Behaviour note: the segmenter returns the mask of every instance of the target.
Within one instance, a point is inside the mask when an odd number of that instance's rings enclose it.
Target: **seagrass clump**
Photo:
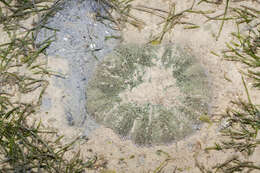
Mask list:
[[[137,144],[142,145],[164,144],[181,139],[195,131],[199,126],[199,116],[208,112],[210,97],[207,75],[201,65],[193,56],[183,49],[174,45],[155,46],[147,45],[143,46],[137,45],[125,45],[119,47],[98,64],[94,73],[88,84],[86,91],[87,101],[86,107],[89,115],[93,117],[97,122],[111,129],[116,133],[125,138],[129,138]]]

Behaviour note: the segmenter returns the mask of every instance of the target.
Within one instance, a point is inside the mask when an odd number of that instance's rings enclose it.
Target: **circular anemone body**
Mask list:
[[[198,61],[192,56],[176,45],[151,46],[125,45],[118,48],[97,65],[96,69],[87,87],[86,93],[87,99],[87,103],[86,107],[89,114],[99,123],[114,130],[114,132],[125,138],[129,138],[135,143],[139,145],[153,145],[164,144],[181,139],[189,135],[195,131],[200,123],[198,119],[200,115],[207,113],[209,105],[210,97],[208,85],[208,80],[204,70]]]

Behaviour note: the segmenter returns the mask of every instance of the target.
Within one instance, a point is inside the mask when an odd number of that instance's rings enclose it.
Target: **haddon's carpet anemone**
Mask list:
[[[164,144],[181,139],[195,131],[199,126],[199,116],[208,112],[210,97],[210,91],[208,83],[208,78],[203,68],[197,60],[186,50],[175,45],[151,46],[129,45],[125,45],[119,47],[98,64],[94,73],[86,89],[87,102],[86,107],[89,115],[93,117],[97,122],[111,129],[116,133],[125,138],[129,138],[135,143],[139,145],[153,145]]]

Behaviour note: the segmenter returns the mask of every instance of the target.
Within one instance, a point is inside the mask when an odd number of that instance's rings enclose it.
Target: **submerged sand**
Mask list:
[[[198,162],[210,167],[222,162],[234,154],[233,152],[225,153],[213,151],[205,152],[204,148],[213,146],[215,142],[220,141],[222,137],[219,131],[219,123],[209,124],[205,123],[201,130],[195,134],[185,139],[172,144],[152,147],[138,147],[129,140],[123,140],[119,137],[111,130],[102,126],[92,132],[87,141],[83,141],[75,145],[75,152],[80,149],[82,157],[87,159],[92,156],[98,155],[97,169],[88,172],[101,172],[101,170],[113,170],[116,172],[152,172],[162,165],[164,173],[177,172],[186,172],[195,173],[200,172],[196,165],[196,158],[198,158]],[[220,57],[213,55],[211,51],[219,53],[226,47],[225,43],[232,40],[230,33],[236,30],[236,25],[229,21],[225,22],[223,30],[217,42],[215,37],[218,33],[221,21],[210,21],[205,23],[206,19],[202,15],[194,14],[187,14],[183,20],[198,24],[200,28],[189,30],[183,29],[183,25],[177,25],[170,34],[166,34],[163,43],[176,43],[184,45],[193,52],[206,69],[211,80],[211,86],[213,93],[211,114],[212,120],[218,120],[220,115],[225,113],[226,108],[231,107],[231,99],[241,98],[246,100],[246,95],[244,87],[242,83],[240,70],[245,68],[238,63],[225,61]],[[53,77],[48,77],[49,85],[46,91],[45,95],[53,99],[54,108],[47,111],[40,110],[34,118],[37,120],[41,119],[43,126],[58,130],[59,134],[65,135],[66,139],[64,142],[70,141],[83,133],[84,127],[69,126],[65,118],[64,111],[60,103],[63,96],[63,91],[56,88]],[[141,31],[128,23],[123,31],[124,43],[146,43],[150,40],[151,36],[156,34],[162,29],[162,25],[158,25],[162,20],[160,18],[148,13],[133,10],[133,14],[147,23]],[[167,10],[170,3],[175,3],[177,13],[190,7],[192,3],[187,0],[183,1],[171,0],[135,0],[133,5],[142,5]],[[48,67],[54,70],[58,70],[66,74],[67,70],[67,63],[64,59],[54,58],[48,58]],[[216,10],[223,12],[225,5],[210,5],[202,2],[198,10]],[[249,79],[247,81],[253,103],[260,104],[260,98],[259,91],[253,89]],[[155,102],[162,102],[162,104],[167,104],[167,99],[159,99],[165,96],[161,92],[157,92],[148,99]],[[232,5],[237,6],[243,4],[260,10],[260,5],[256,2],[250,1],[240,2]],[[260,164],[259,159],[260,149],[258,148],[250,159]],[[136,95],[141,98],[143,94],[133,93]],[[162,73],[159,69],[155,69],[152,71]],[[125,96],[133,97],[125,92]],[[159,74],[150,74],[154,77]],[[145,91],[145,86],[141,86]],[[172,91],[177,93],[179,91]]]

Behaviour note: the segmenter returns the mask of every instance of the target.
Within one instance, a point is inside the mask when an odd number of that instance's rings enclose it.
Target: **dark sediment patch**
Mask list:
[[[85,89],[91,75],[98,61],[97,60],[101,60],[107,54],[112,51],[119,41],[113,38],[115,36],[119,37],[119,33],[112,28],[113,24],[109,21],[99,20],[100,15],[106,15],[105,7],[98,3],[98,1],[92,0],[71,0],[62,2],[55,8],[59,8],[53,16],[49,17],[45,25],[45,27],[38,32],[36,42],[38,45],[49,38],[54,39],[50,46],[46,50],[46,54],[52,58],[61,58],[68,62],[69,71],[64,78],[56,78],[55,86],[64,90],[64,95],[60,100],[65,112],[69,125],[87,126],[86,133],[98,126],[90,117],[86,116],[85,106],[86,102]],[[52,107],[52,98],[44,96],[41,108],[45,111]]]

